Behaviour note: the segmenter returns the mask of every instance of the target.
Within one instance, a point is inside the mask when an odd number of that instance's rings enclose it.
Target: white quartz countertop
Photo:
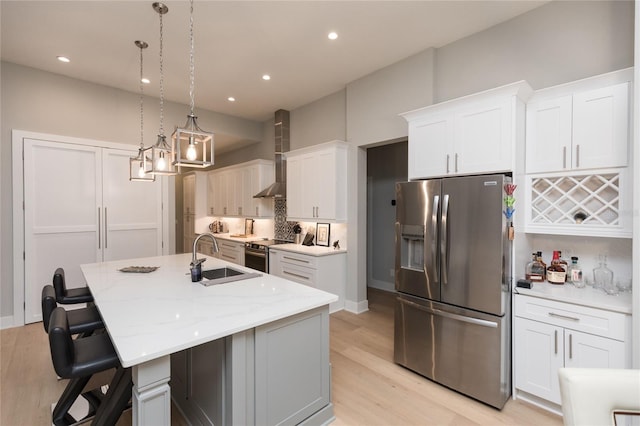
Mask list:
[[[514,288],[515,293],[548,299],[617,312],[628,314],[632,314],[632,302],[631,293],[627,292],[616,295],[607,295],[604,291],[595,289],[589,286],[582,288],[577,288],[571,284],[555,285],[544,282],[534,282],[531,289],[520,288],[518,287]]]
[[[192,283],[189,272],[191,253],[80,265],[123,366],[129,367],[280,319],[326,305],[338,300],[338,296],[268,274],[254,278],[206,287],[198,283]],[[206,256],[203,270],[219,268],[226,266],[251,273],[256,271],[221,260]],[[157,270],[150,273],[125,273],[118,270],[128,266],[158,266]]]
[[[271,246],[269,250],[280,250],[304,254],[314,256],[322,256],[344,254],[348,251],[344,249],[339,249],[337,250],[332,247],[316,246],[303,246],[305,245],[290,243],[292,244],[279,244],[275,246]]]

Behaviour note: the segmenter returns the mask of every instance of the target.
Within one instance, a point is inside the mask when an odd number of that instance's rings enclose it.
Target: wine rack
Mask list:
[[[527,176],[527,209],[526,232],[532,232],[577,235],[631,237],[628,218],[630,214],[630,197],[626,196],[625,185],[626,175],[623,168],[614,171],[586,174],[560,174],[543,176],[535,175]]]

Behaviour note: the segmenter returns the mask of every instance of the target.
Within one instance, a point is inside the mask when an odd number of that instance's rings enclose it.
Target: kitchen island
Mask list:
[[[333,408],[329,399],[330,387],[328,305],[338,299],[335,295],[266,274],[254,278],[206,287],[189,279],[190,253],[81,265],[82,270],[121,362],[124,367],[133,367],[133,423],[143,425],[170,425],[171,380],[174,400],[191,423],[235,424],[328,423],[333,417]],[[203,269],[228,267],[247,272],[256,272],[215,258],[207,257]],[[150,273],[124,273],[119,270],[130,266],[155,266],[157,270]]]

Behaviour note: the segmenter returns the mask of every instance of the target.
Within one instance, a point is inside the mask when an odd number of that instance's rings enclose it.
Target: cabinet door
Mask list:
[[[189,359],[189,369],[190,381],[188,389],[188,398],[191,402],[195,413],[202,424],[219,425],[223,424],[225,397],[225,366],[224,362],[225,356],[225,348],[224,339],[220,339],[188,349]]]
[[[214,214],[217,216],[222,216],[227,214],[227,179],[228,175],[224,172],[220,172],[215,174],[214,189]]]
[[[207,215],[211,216],[215,216],[215,199],[216,201],[215,194],[216,190],[215,185],[216,174],[212,172],[207,174]]]
[[[570,330],[565,330],[564,344],[565,348],[565,366],[575,368],[628,368],[625,364],[625,346],[623,342],[615,340]]]
[[[195,175],[187,175],[183,177],[183,214],[187,215],[191,214],[195,214]]]
[[[572,95],[555,99],[531,102],[527,106],[526,141],[526,173],[560,171],[570,168],[572,163],[571,159],[572,147],[571,141],[572,135]]]
[[[408,162],[408,175],[409,179],[417,179],[447,175],[452,171],[451,167],[451,152],[453,136],[453,117],[444,115],[416,120],[409,123]]]
[[[292,156],[287,158],[287,216],[292,217],[310,217],[304,214],[303,209],[303,205],[304,173],[306,173],[303,168],[303,158],[300,156]]]
[[[337,177],[336,164],[336,154],[334,149],[320,152],[313,156],[310,162],[312,162],[314,167],[314,173],[310,177],[313,181],[311,188],[311,195],[315,196],[310,204],[312,208],[315,208],[315,219],[331,220],[336,218],[336,181]]]
[[[627,165],[629,128],[628,121],[628,82],[575,94],[573,100],[573,168],[584,169],[606,167],[619,167]]]
[[[561,404],[558,376],[558,369],[562,367],[564,362],[563,333],[562,328],[538,322],[516,317],[514,323],[515,371],[515,386],[519,389],[555,403]]]
[[[456,113],[454,120],[454,133],[453,154],[451,172],[457,174],[480,173],[513,170],[513,152],[514,136],[512,132],[512,102],[516,102],[512,98],[496,103],[490,103],[466,109]]]

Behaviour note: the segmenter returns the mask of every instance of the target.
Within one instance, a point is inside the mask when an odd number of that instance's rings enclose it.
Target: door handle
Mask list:
[[[446,156],[446,173],[448,174],[450,171],[449,165],[449,161],[450,157],[448,153]]]
[[[444,285],[448,284],[448,268],[449,264],[448,253],[448,217],[449,199],[449,195],[445,194],[443,197],[443,201],[441,219],[441,225],[440,230],[441,236],[440,243],[441,269],[441,284]]]
[[[565,145],[563,148],[563,169],[566,168],[566,156],[567,148]]]
[[[437,234],[438,226],[438,219],[439,203],[440,199],[439,195],[434,195],[433,201],[432,218],[431,216],[432,226],[432,236],[431,240],[432,248],[432,265],[435,272],[435,276],[439,278],[440,272],[438,266],[439,265],[437,255],[437,246],[438,232]]]
[[[558,332],[559,331],[555,330],[554,341],[554,353],[557,354],[558,352]]]
[[[569,334],[569,359],[572,359],[572,334]]]
[[[443,311],[439,309],[430,308],[414,302],[404,299],[399,299],[401,303],[409,305],[425,312],[435,315],[440,316],[459,321],[482,326],[493,328],[498,328],[498,323],[496,322],[485,320],[480,319]]]
[[[578,143],[576,146],[576,167],[579,168],[580,166],[580,146]]]
[[[97,224],[98,236],[98,249],[101,249],[101,229],[102,225],[101,220],[101,208],[99,207],[97,208],[98,220]]]
[[[107,213],[107,209],[105,206],[104,211],[104,236],[105,243],[104,245],[106,250],[108,247],[108,235],[107,228],[108,220]]]
[[[458,153],[456,153],[455,156],[455,173],[458,173]]]

